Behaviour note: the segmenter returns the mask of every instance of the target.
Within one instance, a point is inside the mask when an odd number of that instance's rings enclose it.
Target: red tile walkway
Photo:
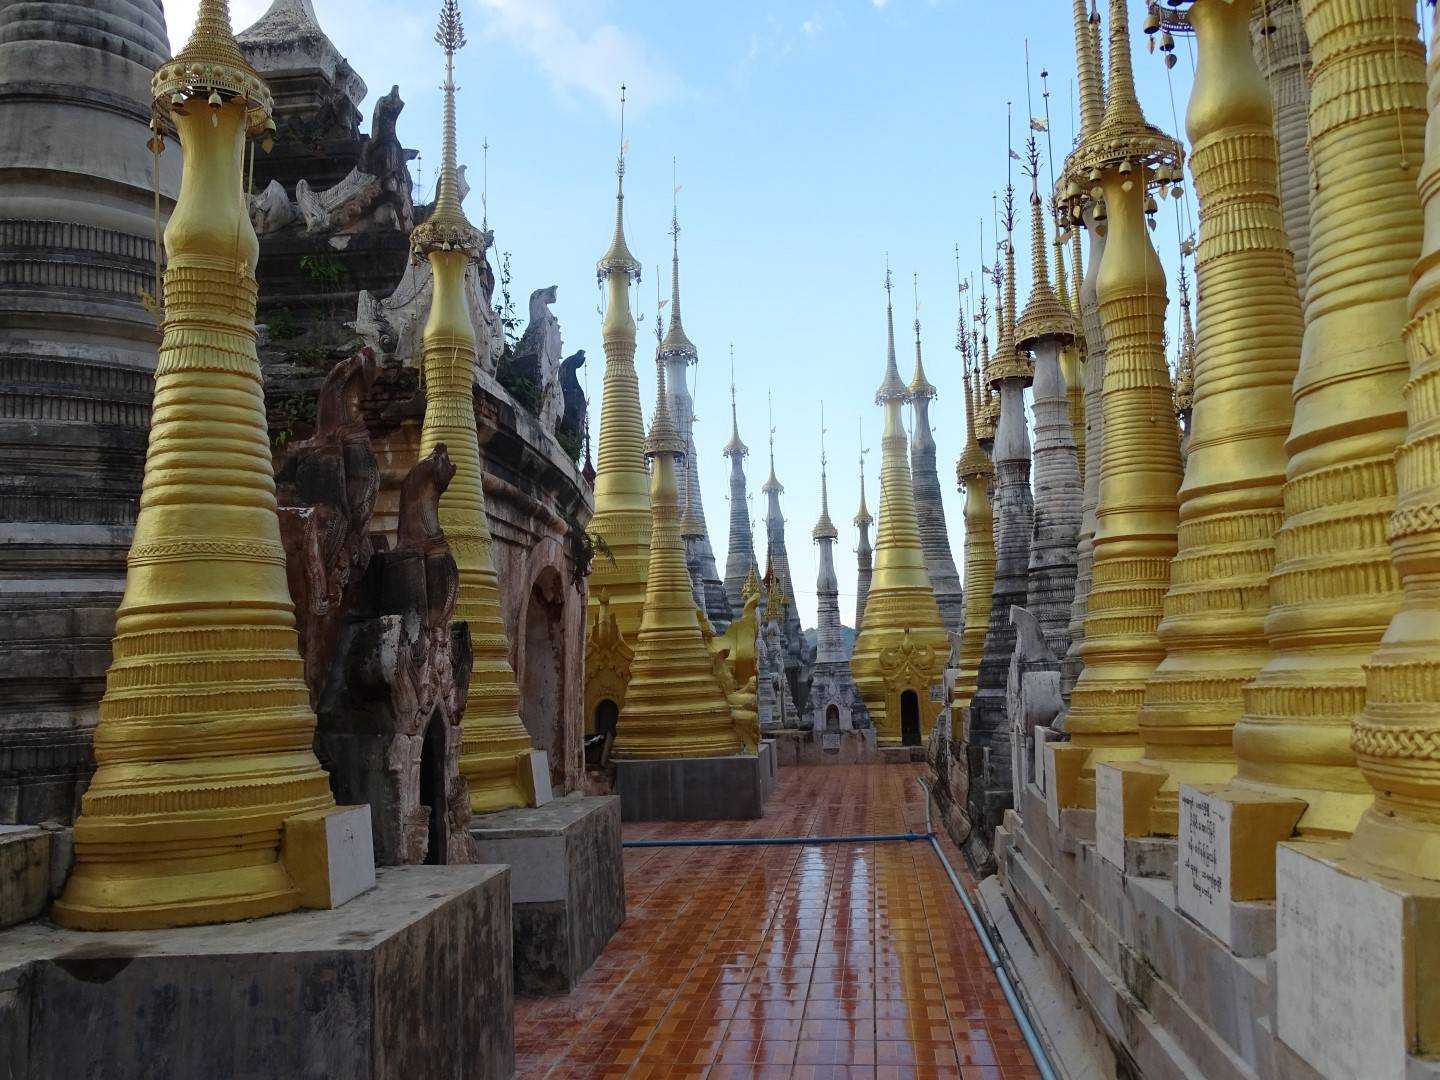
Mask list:
[[[616,1077],[875,1077],[957,1077],[969,1080],[1029,1080],[1037,1072],[961,905],[928,843],[906,843],[625,850],[628,919],[576,991],[562,998],[520,999],[516,1011],[517,1066],[520,1079]],[[923,831],[923,795],[916,781],[920,765],[782,768],[779,789],[760,822],[634,825],[625,827],[625,838],[820,835]],[[958,871],[963,864],[947,840],[947,855]]]

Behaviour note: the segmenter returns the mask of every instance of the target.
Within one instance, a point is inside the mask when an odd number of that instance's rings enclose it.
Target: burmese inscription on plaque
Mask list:
[[[1182,785],[1179,794],[1180,805],[1177,880],[1177,902],[1182,912],[1228,944],[1231,937],[1230,841],[1233,804],[1193,787]]]
[[[1107,764],[1097,764],[1095,770],[1096,800],[1095,824],[1097,849],[1101,857],[1123,871],[1125,864],[1124,808],[1123,777],[1119,770]]]
[[[1277,1027],[1281,1039],[1327,1078],[1365,1077],[1369,1080],[1401,1080],[1406,1074],[1407,1037],[1404,947],[1405,917],[1403,897],[1371,881],[1351,875],[1292,846],[1282,844],[1277,852]]]

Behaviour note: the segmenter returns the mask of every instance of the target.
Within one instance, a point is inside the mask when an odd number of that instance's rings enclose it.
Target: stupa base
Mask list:
[[[516,809],[474,818],[469,829],[481,863],[510,865],[515,989],[520,994],[562,994],[574,989],[626,917],[619,799],[614,796],[569,795],[540,807]]]
[[[620,796],[622,821],[752,820],[760,818],[775,783],[773,748],[764,756],[757,754],[691,758],[624,760],[616,762],[615,792]]]
[[[132,932],[75,932],[36,920],[0,933],[0,989],[0,1036],[8,1074],[34,1080],[67,1080],[88,1075],[111,1078],[224,1076],[238,1080],[323,1077],[369,1080],[399,1076],[444,1078],[512,1076],[514,1068],[509,870],[501,866],[416,866],[380,869],[376,887],[342,907],[224,925]]]

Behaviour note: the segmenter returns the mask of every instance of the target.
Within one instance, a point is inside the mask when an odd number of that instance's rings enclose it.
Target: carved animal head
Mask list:
[[[316,429],[318,434],[330,434],[344,427],[361,422],[363,402],[378,374],[374,351],[368,346],[333,366],[327,374],[318,395]]]
[[[429,455],[419,461],[409,470],[401,486],[397,535],[397,546],[425,550],[436,542],[443,540],[443,532],[438,519],[438,505],[440,498],[455,475],[456,468],[449,457],[447,447],[442,443],[436,445]]]
[[[553,285],[532,292],[529,302],[530,320],[532,324],[552,316],[548,307],[556,302],[558,286]]]

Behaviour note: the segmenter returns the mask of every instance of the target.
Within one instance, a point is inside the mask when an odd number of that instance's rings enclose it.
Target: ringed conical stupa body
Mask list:
[[[887,271],[887,372],[875,400],[884,408],[885,422],[882,437],[881,499],[873,579],[865,607],[865,617],[851,657],[852,672],[882,746],[923,745],[941,707],[942,677],[949,653],[949,637],[943,626],[923,558],[901,410],[909,395],[896,364],[889,276]]]

